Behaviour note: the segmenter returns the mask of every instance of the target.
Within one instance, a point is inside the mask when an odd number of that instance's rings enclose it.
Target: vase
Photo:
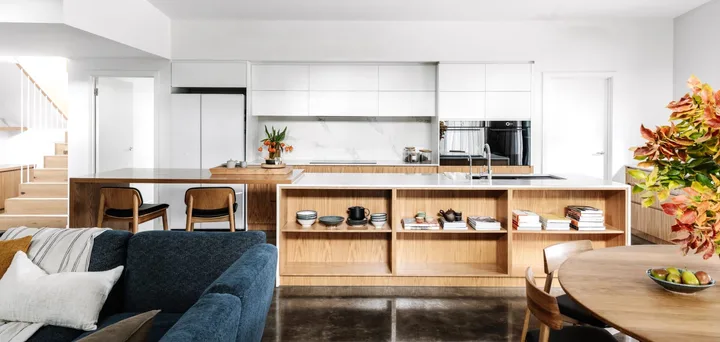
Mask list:
[[[282,152],[283,151],[277,150],[274,152],[269,152],[269,155],[267,160],[269,165],[270,164],[272,163],[269,161],[273,161],[272,164],[281,164],[282,162],[281,156]]]

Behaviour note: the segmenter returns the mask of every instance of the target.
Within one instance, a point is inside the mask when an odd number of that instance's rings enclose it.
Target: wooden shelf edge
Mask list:
[[[392,274],[388,262],[362,262],[350,263],[328,262],[292,262],[287,264],[280,272],[280,276],[391,276]]]
[[[566,230],[555,231],[553,230],[549,231],[545,230],[535,231],[519,231],[514,229],[512,232],[514,234],[543,234],[566,235],[617,235],[624,234],[626,231],[615,229],[611,229],[592,231],[579,231],[574,229]]]
[[[382,229],[377,229],[369,223],[367,228],[349,228],[345,222],[336,227],[330,228],[318,223],[313,224],[310,228],[303,228],[298,222],[289,222],[284,225],[280,231],[283,233],[344,233],[348,234],[353,233],[361,233],[370,234],[374,233],[378,234],[383,233],[387,234],[392,233],[392,228],[390,224],[386,224]]]
[[[403,263],[399,262],[397,271],[395,276],[400,277],[510,277],[510,274],[500,271],[497,264],[471,263]]]
[[[443,229],[437,230],[411,230],[402,228],[397,230],[398,233],[423,233],[456,234],[507,234],[508,232],[505,228],[497,231],[477,230],[470,228],[466,230],[447,230]]]

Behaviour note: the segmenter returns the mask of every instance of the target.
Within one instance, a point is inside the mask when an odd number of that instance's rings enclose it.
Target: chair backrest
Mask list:
[[[103,187],[100,194],[104,195],[105,204],[105,208],[120,209],[133,209],[133,198],[137,196],[137,205],[139,206],[143,204],[143,199],[141,194],[138,189],[130,187]]]
[[[186,191],[185,198],[185,204],[187,205],[191,196],[193,199],[193,209],[203,209],[207,210],[216,209],[228,208],[228,200],[230,195],[232,198],[232,204],[235,204],[236,200],[235,195],[235,190],[230,187],[200,187],[196,188],[191,188]]]
[[[577,241],[574,241],[557,244],[548,247],[543,250],[545,271],[546,274],[550,274],[557,270],[569,257],[583,252],[593,250],[592,243],[590,240],[581,240]]]
[[[526,268],[526,288],[527,306],[530,311],[541,323],[541,324],[554,330],[560,330],[563,326],[562,316],[560,312],[557,300],[555,297],[547,293],[535,285],[534,275],[531,267]],[[541,329],[541,335],[546,329]]]

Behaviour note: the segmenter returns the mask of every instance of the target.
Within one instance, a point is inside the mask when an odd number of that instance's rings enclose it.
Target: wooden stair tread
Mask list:
[[[6,214],[0,214],[0,230],[4,230],[15,227],[24,226],[32,228],[53,227],[62,228],[67,227],[68,217],[67,215],[34,215],[10,214],[4,213]]]
[[[67,215],[68,211],[68,199],[64,198],[32,198],[16,197],[5,200],[5,213],[10,214],[44,215]]]

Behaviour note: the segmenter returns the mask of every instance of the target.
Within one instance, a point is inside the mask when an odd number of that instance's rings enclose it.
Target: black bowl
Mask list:
[[[323,216],[318,218],[318,221],[323,224],[327,226],[336,226],[340,224],[345,220],[344,217],[338,216]]]
[[[665,280],[658,279],[652,276],[651,272],[652,268],[646,271],[647,276],[651,278],[653,281],[661,286],[666,290],[670,292],[684,294],[693,294],[711,287],[715,285],[716,281],[712,278],[710,283],[706,285],[692,285],[677,283],[670,282]],[[678,269],[681,273],[685,270],[681,269]]]

